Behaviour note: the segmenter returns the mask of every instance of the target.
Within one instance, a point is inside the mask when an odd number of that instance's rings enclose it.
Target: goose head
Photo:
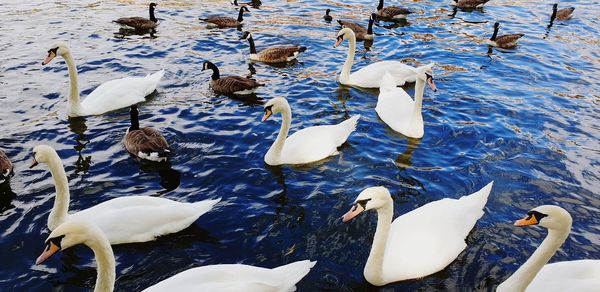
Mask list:
[[[289,108],[289,105],[286,99],[282,97],[278,97],[270,100],[264,105],[264,114],[261,121],[263,122],[267,120],[270,116],[277,113],[281,113],[285,111]]]
[[[350,28],[344,27],[338,33],[336,37],[336,43],[334,44],[334,48],[338,47],[343,41],[344,40],[354,39],[356,38],[354,33]]]
[[[97,226],[83,221],[69,220],[60,225],[52,231],[45,243],[45,249],[37,259],[36,262],[36,266],[44,262],[53,255],[58,252],[79,244],[88,244],[95,240],[94,234],[102,233]]]
[[[48,53],[47,57],[43,60],[42,65],[45,65],[49,63],[53,59],[57,56],[61,56],[62,57],[70,52],[70,50],[67,44],[63,42],[58,42],[54,44],[53,44],[48,51]]]
[[[244,31],[241,37],[239,38],[241,39],[245,39],[252,38],[252,36],[250,32],[248,31]]]
[[[29,168],[32,168],[36,166],[40,163],[48,163],[53,159],[54,159],[58,156],[56,152],[51,146],[45,145],[37,145],[33,150],[32,154],[33,158],[32,163]]]
[[[157,6],[157,4],[153,2],[149,4],[149,7],[153,9]]]
[[[570,214],[564,209],[558,206],[550,205],[543,205],[530,210],[524,218],[519,220],[515,221],[514,225],[519,226],[538,225],[550,230],[567,230],[571,228],[572,218]]]
[[[430,64],[418,67],[417,70],[417,75],[416,77],[422,81],[426,82],[433,91],[436,92],[437,88],[435,84],[433,75],[432,71],[434,64],[435,63],[430,63]]]
[[[343,222],[347,222],[355,217],[365,211],[374,209],[375,210],[387,208],[393,203],[391,195],[387,188],[380,186],[376,187],[371,187],[366,189],[361,192],[352,205],[351,209],[347,213],[343,215],[342,220]]]
[[[558,4],[556,3],[554,4],[553,5],[553,12],[556,13],[557,11]]]

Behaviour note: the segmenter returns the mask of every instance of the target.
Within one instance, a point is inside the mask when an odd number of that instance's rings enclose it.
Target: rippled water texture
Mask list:
[[[416,12],[405,24],[391,28],[375,25],[376,40],[369,51],[359,42],[355,69],[378,60],[402,60],[411,65],[436,62],[435,74],[439,92],[425,91],[424,105],[425,135],[421,140],[408,139],[385,126],[374,111],[378,92],[340,86],[335,80],[346,56],[347,42],[333,50],[337,25],[322,21],[323,10],[331,8],[333,17],[365,22],[376,1],[266,1],[247,16],[245,28],[253,32],[258,48],[271,44],[301,44],[309,47],[298,62],[285,67],[246,63],[249,48],[236,29],[208,29],[197,17],[215,14],[237,14],[228,1],[160,1],[156,14],[161,22],[154,39],[146,35],[123,36],[111,20],[124,16],[147,16],[146,1],[6,1],[0,2],[0,102],[0,146],[15,163],[16,176],[2,188],[0,222],[0,291],[90,290],[96,278],[92,252],[83,247],[74,248],[40,266],[33,265],[48,234],[46,223],[55,192],[48,168],[27,169],[32,147],[43,142],[56,148],[64,162],[71,190],[71,210],[80,210],[115,197],[134,195],[157,195],[185,202],[221,197],[224,201],[186,230],[149,243],[115,246],[118,291],[140,290],[190,267],[222,263],[241,263],[271,267],[306,258],[319,262],[298,287],[300,291],[337,290],[377,290],[365,281],[362,274],[375,229],[376,214],[366,214],[345,225],[339,219],[362,189],[381,184],[392,191],[396,217],[434,200],[468,194],[495,180],[485,213],[467,238],[468,248],[445,270],[425,278],[389,285],[381,290],[491,290],[527,259],[546,234],[542,228],[516,228],[511,224],[529,209],[542,204],[559,204],[574,215],[573,233],[551,261],[600,258],[599,141],[600,64],[598,2],[561,1],[561,6],[577,6],[573,20],[548,25],[552,1],[491,1],[483,10],[453,13],[448,1],[402,1]],[[128,109],[82,119],[66,118],[68,80],[65,62],[61,58],[44,67],[40,65],[50,45],[59,39],[69,42],[78,68],[83,97],[104,81],[125,76],[139,76],[165,68],[167,72],[156,93],[140,106],[140,123],[161,129],[178,153],[170,162],[180,175],[180,186],[166,194],[159,173],[142,167],[128,155],[120,142],[129,123]],[[262,159],[280,127],[280,116],[261,124],[262,101],[279,96],[288,98],[294,114],[292,132],[306,126],[340,122],[354,113],[363,117],[339,155],[308,167],[267,167]],[[218,64],[224,74],[252,75],[268,85],[259,90],[255,101],[236,100],[213,94],[208,88],[209,73],[200,71],[205,60]],[[501,33],[526,33],[516,50],[489,50],[482,40],[490,36],[494,21],[502,20]],[[413,86],[405,87],[412,96]]]

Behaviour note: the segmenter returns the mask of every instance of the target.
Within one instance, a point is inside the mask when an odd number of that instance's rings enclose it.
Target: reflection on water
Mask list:
[[[414,150],[418,148],[419,144],[421,143],[421,139],[419,139],[411,138],[407,137],[408,143],[406,150],[398,155],[395,161],[396,166],[397,166],[402,169],[411,167],[412,163],[411,161]]]
[[[76,174],[82,173],[86,174],[88,170],[92,161],[92,156],[90,155],[84,157],[82,153],[86,146],[90,141],[86,138],[85,131],[87,130],[86,121],[84,117],[68,117],[69,124],[69,128],[76,136],[75,140],[76,144],[74,147],[77,153],[78,157],[76,163]]]

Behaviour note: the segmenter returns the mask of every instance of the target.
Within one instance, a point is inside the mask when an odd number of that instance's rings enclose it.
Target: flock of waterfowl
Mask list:
[[[221,200],[219,199],[189,203],[148,196],[131,196],[115,198],[83,210],[69,213],[70,198],[67,177],[58,153],[51,146],[39,145],[33,149],[33,167],[40,163],[48,167],[55,182],[56,194],[53,208],[48,218],[48,227],[51,231],[45,249],[35,263],[40,264],[57,252],[79,244],[87,245],[94,251],[98,272],[95,291],[113,291],[116,279],[115,261],[111,245],[151,241],[162,235],[177,232],[189,226]],[[457,199],[447,198],[432,202],[394,219],[392,196],[385,187],[371,187],[362,191],[342,219],[346,222],[368,210],[377,210],[378,221],[370,253],[364,269],[366,281],[378,286],[409,279],[418,279],[440,271],[453,262],[466,247],[465,238],[481,216],[492,187],[491,182],[474,193]],[[387,6],[380,0],[366,27],[353,22],[337,20],[342,27],[336,35],[335,47],[348,40],[349,49],[339,77],[339,84],[364,88],[379,88],[379,96],[375,110],[383,122],[395,131],[412,138],[423,138],[424,126],[421,111],[425,85],[436,91],[433,75],[434,63],[415,68],[396,61],[380,61],[351,72],[357,40],[373,40],[373,21],[397,21],[410,17],[411,9],[395,6]],[[145,97],[154,91],[164,74],[164,70],[142,77],[127,77],[102,83],[84,99],[80,98],[76,66],[68,46],[61,41],[50,47],[43,65],[47,65],[56,57],[62,57],[67,64],[70,81],[68,112],[69,117],[97,115],[130,106],[131,125],[124,135],[123,143],[127,151],[140,159],[158,162],[167,160],[174,152],[159,131],[150,127],[140,127],[137,104],[145,101]],[[524,218],[515,222],[515,226],[538,225],[548,229],[547,237],[530,258],[511,276],[497,287],[497,291],[598,291],[600,284],[600,260],[583,260],[546,264],[569,235],[572,219],[568,212],[557,206],[546,205],[531,209]],[[177,274],[143,291],[206,291],[290,291],[317,263],[305,260],[270,269],[240,264],[227,264],[198,267]],[[322,125],[304,128],[290,135],[292,109],[284,97],[276,97],[265,103],[263,121],[278,113],[282,116],[281,129],[271,147],[265,153],[264,160],[268,165],[307,164],[338,154],[338,149],[355,130],[361,115],[356,115],[336,125]],[[212,70],[210,87],[216,92],[228,95],[244,95],[266,85],[250,78],[238,76],[222,76],[217,66],[209,61],[203,63],[202,70]],[[292,61],[308,49],[303,46],[274,46],[256,50],[252,33],[244,31],[240,39],[247,39],[250,49],[249,60],[258,62],[281,63]],[[259,1],[243,4],[235,0],[234,5],[240,5],[237,18],[218,16],[200,17],[209,27],[220,28],[241,27],[248,4],[255,5]],[[148,19],[140,17],[120,18],[115,23],[141,30],[155,30],[159,23],[155,15],[156,3],[150,3]],[[513,48],[524,34],[497,35],[500,23],[496,23],[489,44],[503,48]],[[6,181],[14,174],[11,160],[0,150],[0,177]],[[490,0],[454,0],[457,7],[470,9],[480,7]],[[557,9],[556,3],[553,7],[552,19],[566,20],[572,16],[574,8]],[[408,82],[416,82],[414,100],[400,86]],[[328,8],[323,17],[328,23],[334,19]]]

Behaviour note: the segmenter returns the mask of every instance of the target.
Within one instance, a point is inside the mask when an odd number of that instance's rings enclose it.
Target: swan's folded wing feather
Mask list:
[[[429,203],[395,219],[392,224],[386,248],[384,262],[384,274],[387,279],[394,281],[423,277],[438,272],[453,262],[466,247],[465,238],[478,220],[483,214],[483,209],[492,186],[492,182],[476,193],[456,199],[447,198]]]
[[[86,220],[90,220],[103,230],[110,242],[114,244],[149,241],[159,236],[182,230],[194,222],[197,218],[211,209],[219,200],[207,200],[191,203],[179,202],[163,198],[143,196],[129,196],[112,199],[71,215],[72,217]]]
[[[276,268],[272,269],[239,264],[224,264],[199,267],[187,270],[178,274],[144,290],[144,292],[173,291],[225,291],[229,292],[246,291],[250,292],[277,291],[289,291],[310,269],[315,264],[308,261],[300,261]],[[289,270],[288,267],[294,268],[301,265],[302,270]]]
[[[541,291],[546,292],[563,292],[567,291],[588,292],[598,291],[600,284],[600,259],[593,260],[589,259],[585,260],[581,260],[558,262],[545,265],[529,285],[526,291],[529,292]]]
[[[414,82],[416,79],[416,70],[415,68],[397,61],[380,61],[368,65],[350,74],[351,83],[366,88],[379,88],[381,79],[387,71],[393,76],[396,81],[398,86],[404,85],[407,82]]]
[[[100,85],[83,100],[81,104],[87,114],[95,115],[126,107],[136,103],[145,101],[145,96],[154,91],[164,72],[163,70],[144,77],[127,77],[106,82]]]

